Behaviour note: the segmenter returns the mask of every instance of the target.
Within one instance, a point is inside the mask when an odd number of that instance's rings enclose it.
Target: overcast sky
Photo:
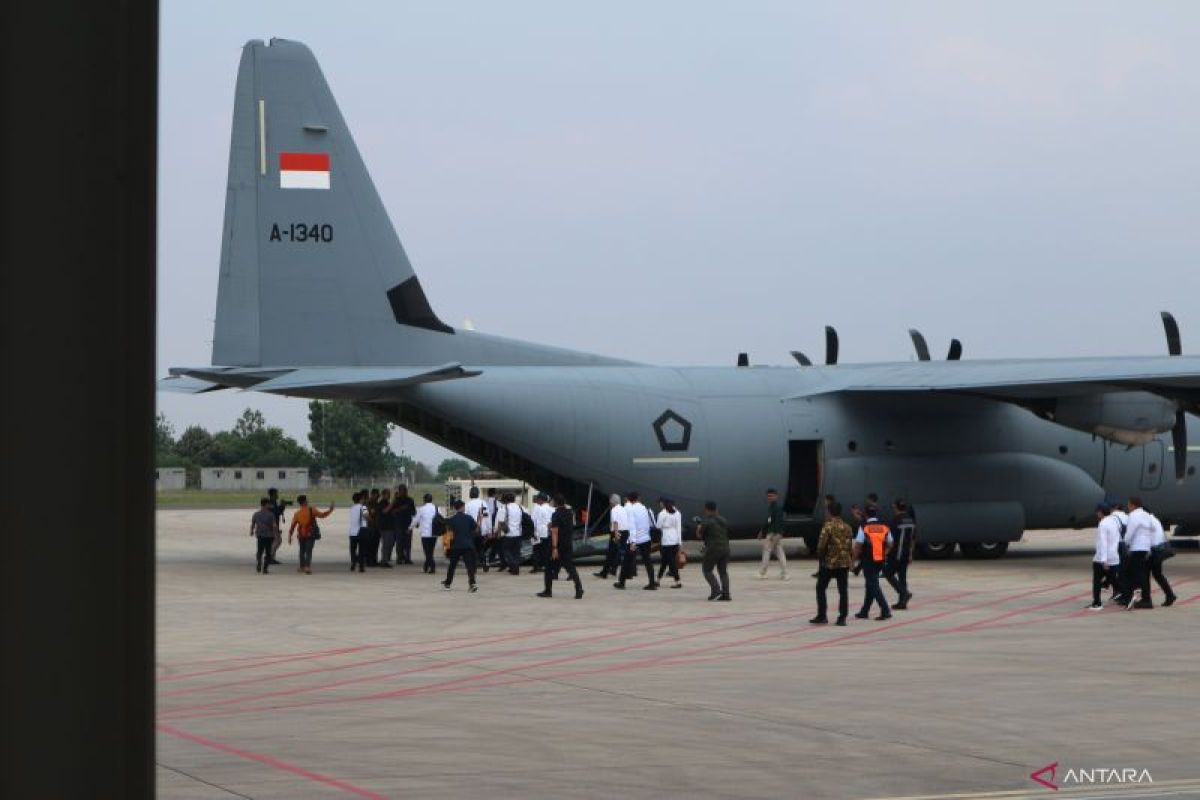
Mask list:
[[[470,318],[478,330],[661,364],[731,364],[746,350],[754,363],[788,364],[790,348],[821,357],[826,322],[840,329],[843,362],[910,359],[909,326],[920,327],[938,353],[953,335],[965,341],[965,358],[1160,353],[1165,347],[1157,311],[1170,307],[1181,323],[1185,349],[1200,353],[1200,278],[1200,4],[1189,2],[702,3],[698,2],[502,3],[162,2],[158,366],[209,364],[234,85],[241,45],[250,38],[304,40],[319,60],[430,300],[440,317],[455,326]],[[178,430],[193,423],[224,429],[249,405],[307,444],[306,401],[224,391],[196,397],[159,394],[159,404]],[[435,463],[445,452],[406,433],[393,447]]]

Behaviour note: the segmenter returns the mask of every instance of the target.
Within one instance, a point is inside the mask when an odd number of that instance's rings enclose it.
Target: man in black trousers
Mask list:
[[[544,591],[536,595],[545,599],[552,597],[553,580],[561,567],[575,584],[575,599],[581,599],[584,592],[581,581],[573,561],[573,541],[574,519],[573,513],[562,494],[556,494],[553,501],[555,508],[549,527],[550,541],[550,559],[543,571]]]
[[[476,577],[476,549],[479,530],[476,520],[464,512],[465,503],[460,499],[451,504],[454,512],[446,522],[446,527],[452,536],[448,557],[449,563],[445,579],[442,584],[444,590],[450,591],[458,561],[463,561],[468,575],[469,592],[477,592]]]

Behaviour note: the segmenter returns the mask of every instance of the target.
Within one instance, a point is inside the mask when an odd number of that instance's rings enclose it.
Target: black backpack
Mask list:
[[[535,526],[530,513],[526,511],[522,513],[521,524],[521,533],[523,538],[532,538],[535,531]]]
[[[431,525],[434,536],[440,536],[446,532],[446,519],[437,511]]]

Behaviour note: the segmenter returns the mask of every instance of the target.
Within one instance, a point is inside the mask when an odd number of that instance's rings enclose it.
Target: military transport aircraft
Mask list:
[[[911,331],[919,361],[837,365],[837,335],[828,328],[825,365],[794,351],[795,367],[736,366],[691,368],[653,366],[452,328],[436,316],[410,264],[314,56],[302,43],[275,39],[245,44],[236,85],[212,366],[174,368],[160,388],[196,393],[231,387],[289,396],[351,400],[408,430],[501,472],[566,497],[598,521],[606,493],[636,489],[649,498],[669,494],[690,517],[709,498],[717,500],[736,534],[753,535],[762,524],[764,487],[779,486],[793,531],[811,540],[823,516],[822,495],[830,492],[849,504],[874,491],[884,498],[905,497],[917,508],[925,555],[999,556],[1026,530],[1086,525],[1103,497],[1139,494],[1164,520],[1190,531],[1200,526],[1200,481],[1187,461],[1187,422],[1200,406],[1200,359],[1180,355],[1178,329],[1165,313],[1169,356],[965,361],[955,341],[946,360],[932,360],[923,336]]]

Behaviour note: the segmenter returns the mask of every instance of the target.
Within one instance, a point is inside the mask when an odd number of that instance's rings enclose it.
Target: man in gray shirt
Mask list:
[[[250,532],[250,536],[255,537],[257,542],[256,555],[256,572],[268,575],[268,569],[271,562],[271,548],[277,531],[276,517],[271,507],[271,500],[263,496],[260,500],[260,509],[252,515]]]

